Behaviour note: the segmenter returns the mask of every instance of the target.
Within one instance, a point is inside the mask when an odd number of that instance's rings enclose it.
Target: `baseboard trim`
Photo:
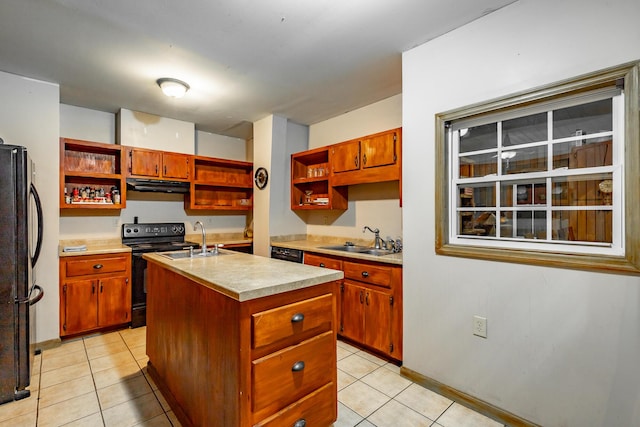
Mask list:
[[[403,366],[400,370],[401,375],[422,386],[454,401],[462,405],[482,414],[508,426],[519,427],[542,427],[536,424],[472,396],[414,371]]]

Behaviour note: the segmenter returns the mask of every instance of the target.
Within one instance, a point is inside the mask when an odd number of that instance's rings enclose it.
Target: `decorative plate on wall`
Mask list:
[[[259,190],[264,189],[268,181],[268,174],[267,170],[263,167],[261,167],[256,170],[254,177],[254,181]]]

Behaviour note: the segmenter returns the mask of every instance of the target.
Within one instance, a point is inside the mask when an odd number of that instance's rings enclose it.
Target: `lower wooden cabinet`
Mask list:
[[[342,270],[345,276],[340,286],[339,307],[339,335],[398,361],[402,361],[402,267],[390,264],[356,260],[352,258],[329,256],[305,252],[304,257],[305,264],[334,269]]]
[[[70,336],[128,323],[130,319],[131,307],[131,256],[129,253],[60,257],[60,336]]]

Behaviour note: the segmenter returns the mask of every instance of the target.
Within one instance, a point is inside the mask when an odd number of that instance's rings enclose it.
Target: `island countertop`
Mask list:
[[[241,302],[294,290],[300,289],[336,280],[341,280],[344,276],[342,271],[316,267],[254,255],[250,255],[221,249],[218,256],[171,259],[158,253],[147,253],[142,256],[149,261],[157,263],[169,270],[184,276],[196,282]]]

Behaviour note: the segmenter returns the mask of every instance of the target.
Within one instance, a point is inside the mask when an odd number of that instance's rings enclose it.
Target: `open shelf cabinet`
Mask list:
[[[189,193],[185,195],[185,209],[223,210],[232,211],[249,211],[253,209],[253,183],[252,179],[253,163],[199,156],[195,156],[192,163],[192,177]]]
[[[335,187],[332,185],[329,164],[330,149],[326,147],[322,147],[291,155],[291,210],[347,210],[348,195],[346,186]]]
[[[121,209],[126,207],[126,196],[122,149],[120,145],[100,143],[66,138],[60,138],[60,178],[59,197],[61,209]],[[112,194],[114,189],[119,193],[119,203],[115,203],[117,198]],[[77,190],[78,195],[74,197],[74,189]],[[83,196],[83,189],[90,189],[86,192]]]

